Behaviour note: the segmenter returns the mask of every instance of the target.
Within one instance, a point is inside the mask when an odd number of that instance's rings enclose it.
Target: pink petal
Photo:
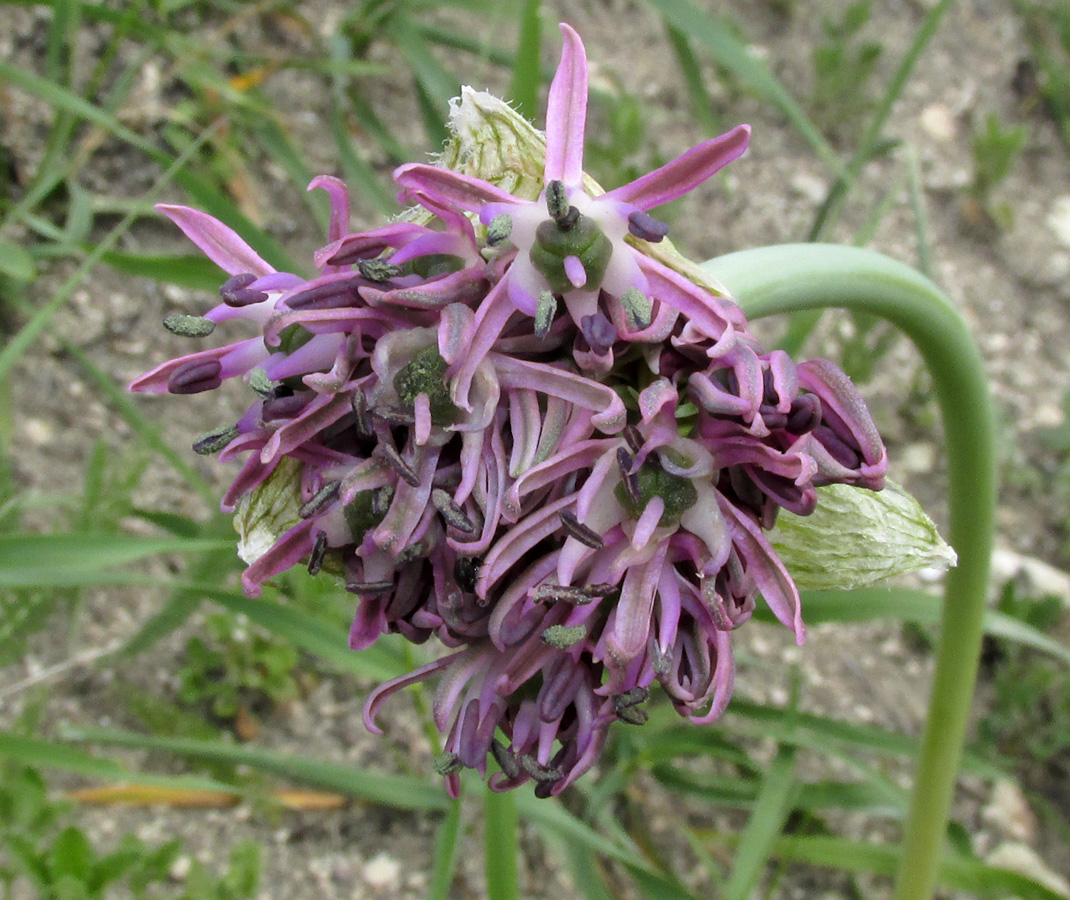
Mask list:
[[[550,88],[546,118],[547,149],[544,181],[561,180],[568,186],[580,185],[582,181],[583,148],[588,90],[588,75],[585,49],[579,36],[569,25],[562,23],[560,28],[564,37],[561,59]]]
[[[517,204],[517,198],[486,181],[427,164],[406,164],[395,170],[393,177],[397,184],[429,196],[442,204],[454,205],[468,212],[478,213],[486,203],[500,202]]]
[[[308,186],[307,190],[311,191],[318,188],[326,191],[330,199],[330,217],[328,235],[328,240],[332,242],[339,240],[349,232],[350,205],[348,190],[344,182],[337,177],[326,175],[321,175],[314,178]]]
[[[155,209],[170,218],[183,232],[192,241],[220,268],[232,275],[251,273],[260,277],[276,271],[265,261],[233,230],[213,217],[202,212],[178,205],[156,204]]]
[[[634,181],[613,190],[599,198],[600,202],[611,200],[629,203],[643,210],[648,210],[673,200],[687,193],[705,181],[728,163],[741,156],[746,149],[750,134],[750,125],[740,125],[726,134],[704,142],[692,148],[673,161]]]

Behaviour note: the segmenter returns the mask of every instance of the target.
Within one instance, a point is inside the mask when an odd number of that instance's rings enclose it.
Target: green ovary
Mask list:
[[[655,497],[660,497],[665,505],[661,521],[662,526],[676,524],[681,516],[697,502],[697,490],[690,479],[667,472],[656,462],[647,460],[642,466],[637,474],[639,501],[634,501],[622,483],[615,488],[615,494],[618,500],[631,517],[637,519],[641,516],[648,503]]]
[[[444,427],[453,424],[456,420],[459,410],[450,397],[449,387],[444,380],[448,365],[438,352],[437,347],[432,345],[418,351],[410,362],[400,369],[394,379],[394,387],[406,409],[414,410],[416,397],[422,393],[428,396],[432,421],[435,426]]]
[[[566,230],[559,227],[555,221],[547,220],[541,223],[536,230],[535,241],[529,252],[530,260],[538,272],[544,276],[552,293],[562,294],[576,289],[565,272],[564,261],[567,256],[575,256],[581,261],[587,276],[586,282],[579,289],[592,290],[599,286],[604,276],[613,251],[612,243],[594,220],[587,216],[581,215],[572,227]]]

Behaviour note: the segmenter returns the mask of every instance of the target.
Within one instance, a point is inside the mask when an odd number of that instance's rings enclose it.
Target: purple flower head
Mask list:
[[[310,279],[275,271],[226,225],[186,207],[160,207],[226,274],[218,304],[202,317],[169,315],[164,326],[184,338],[205,339],[234,318],[256,323],[260,335],[166,362],[132,382],[133,391],[182,394],[210,391],[239,378],[251,393],[244,415],[197,438],[195,451],[242,462],[221,506],[237,516],[245,592],[255,597],[273,577],[299,564],[334,575],[354,599],[350,646],[359,651],[390,632],[418,644],[435,637],[454,652],[380,687],[367,700],[364,719],[372,731],[384,701],[412,682],[436,680],[434,719],[445,740],[438,768],[455,795],[461,767],[478,770],[497,791],[534,781],[540,797],[559,793],[595,764],[612,724],[641,725],[659,692],[695,724],[715,721],[730,700],[734,676],[731,635],[763,601],[801,643],[805,634],[797,587],[765,536],[782,510],[804,516],[814,511],[822,484],[881,488],[888,458],[867,409],[846,375],[824,359],[795,364],[783,351],[765,352],[731,299],[686,274],[689,264],[655,248],[668,231],[649,211],[689,191],[745,150],[750,130],[744,125],[629,184],[603,194],[581,172],[588,81],[584,48],[574,30],[563,25],[564,51],[550,90],[543,178],[537,200],[524,199],[477,177],[430,165],[402,166],[394,175],[411,207],[405,218],[367,232],[349,233],[349,193],[335,177],[314,179],[332,201],[327,243],[313,256],[318,273]]]

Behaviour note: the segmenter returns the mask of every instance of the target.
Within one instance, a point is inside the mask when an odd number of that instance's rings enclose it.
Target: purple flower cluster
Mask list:
[[[437,679],[433,716],[446,741],[438,769],[455,795],[462,767],[485,771],[491,754],[498,765],[490,787],[503,791],[534,779],[538,795],[558,794],[596,761],[612,721],[641,724],[652,683],[658,682],[680,714],[699,724],[719,717],[733,690],[731,631],[751,616],[758,593],[800,642],[804,635],[797,588],[765,537],[781,508],[804,516],[814,509],[820,484],[845,483],[879,490],[886,466],[885,450],[860,396],[842,371],[823,359],[796,365],[784,352],[762,352],[738,307],[654,258],[649,251],[668,231],[648,211],[687,192],[744,152],[750,131],[743,125],[631,183],[599,196],[588,192],[581,172],[588,74],[582,42],[564,25],[564,51],[549,94],[544,190],[535,202],[516,197],[485,181],[431,165],[404,165],[394,174],[404,200],[423,209],[427,225],[410,220],[350,235],[347,189],[331,176],[312,181],[331,196],[330,242],[315,255],[320,274],[310,280],[274,270],[233,231],[207,215],[180,206],[159,207],[230,277],[220,290],[222,302],[203,317],[171,316],[164,323],[173,332],[201,338],[226,319],[247,318],[262,327],[261,336],[172,360],[133,381],[133,391],[197,393],[239,376],[257,397],[240,422],[200,437],[194,449],[245,461],[222,503],[231,512],[288,460],[299,469],[302,504],[292,525],[242,575],[245,592],[255,597],[265,581],[304,560],[314,574],[327,564],[357,601],[349,645],[364,649],[389,632],[421,644],[433,635],[455,651],[375,690],[364,709],[370,730],[385,699],[413,682]]]

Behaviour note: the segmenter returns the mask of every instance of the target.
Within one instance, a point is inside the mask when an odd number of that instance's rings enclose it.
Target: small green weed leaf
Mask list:
[[[832,485],[818,489],[819,501],[814,514],[804,517],[782,512],[770,537],[771,542],[801,589],[853,588],[873,585],[892,577],[925,568],[945,568],[955,563],[955,552],[942,539],[933,523],[910,494],[894,483],[889,483],[883,491],[871,492],[844,485]]]
[[[17,281],[26,282],[33,280],[36,270],[35,263],[29,252],[19,245],[5,241],[0,243],[0,275],[5,275]]]

